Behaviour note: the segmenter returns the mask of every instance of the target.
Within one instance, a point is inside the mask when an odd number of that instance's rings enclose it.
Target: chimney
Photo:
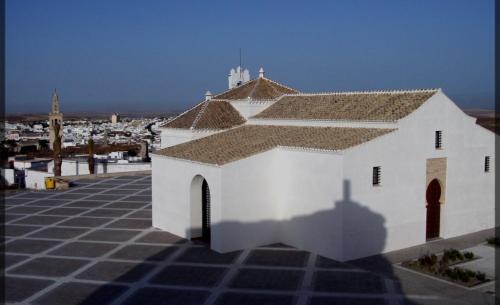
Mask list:
[[[260,78],[264,77],[264,69],[261,67],[259,71],[259,76]]]
[[[212,93],[209,91],[208,90],[205,94],[205,101],[207,101],[211,99],[212,97]]]

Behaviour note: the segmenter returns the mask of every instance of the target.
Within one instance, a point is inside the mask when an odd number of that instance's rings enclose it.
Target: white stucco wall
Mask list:
[[[174,128],[161,128],[161,148],[165,148],[193,140],[208,136],[219,131],[214,130],[197,130]]]
[[[276,172],[280,185],[279,190],[279,210],[276,218],[281,222],[280,230],[280,242],[319,254],[340,259],[342,251],[343,204],[341,200],[343,193],[342,170],[342,155],[331,152],[315,152],[286,148],[279,148],[278,153],[279,166]]]
[[[475,124],[474,119],[467,116],[442,93],[438,93],[412,114],[401,121],[399,130],[361,145],[345,151],[344,164],[344,179],[351,182],[352,200],[367,208],[375,215],[382,215],[384,224],[379,236],[375,236],[383,246],[380,252],[390,251],[424,243],[426,239],[426,159],[447,157],[446,201],[441,206],[440,236],[447,238],[494,227],[494,134]],[[376,254],[373,250],[353,245],[353,247],[345,247],[345,257],[353,258]],[[381,166],[381,186],[372,186],[372,170],[373,166]],[[443,149],[435,149],[435,130],[443,130]],[[485,155],[491,155],[491,173],[484,173],[484,159]],[[350,230],[356,231],[357,227],[353,226]]]
[[[220,221],[220,211],[218,208],[220,205],[220,168],[216,166],[206,165],[198,163],[177,160],[155,154],[151,155],[153,165],[152,170],[152,207],[153,211],[152,222],[153,226],[185,238],[192,238],[191,228],[193,223],[191,209],[191,185],[193,178],[199,175],[206,179],[210,189],[211,197],[211,218],[214,223]],[[201,222],[193,228],[198,231],[201,226]]]

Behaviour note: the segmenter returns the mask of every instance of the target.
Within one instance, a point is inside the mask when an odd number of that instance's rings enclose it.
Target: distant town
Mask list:
[[[3,126],[0,152],[3,162],[4,177],[8,181],[2,182],[2,187],[19,188],[45,189],[45,177],[54,176],[54,142],[56,138],[54,124],[59,125],[59,134],[62,163],[60,168],[62,176],[83,175],[91,173],[106,173],[151,170],[149,154],[160,148],[161,136],[160,126],[175,116],[175,113],[157,114],[121,114],[116,112],[107,114],[72,114],[64,117],[60,109],[60,102],[58,94],[54,91],[50,105],[50,111],[47,115],[33,114],[7,115]]]

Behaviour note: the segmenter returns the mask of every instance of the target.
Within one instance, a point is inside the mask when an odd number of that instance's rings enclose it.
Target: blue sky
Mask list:
[[[243,65],[249,68],[252,77],[257,76],[259,67],[263,66],[268,77],[305,92],[384,89],[441,88],[463,108],[494,108],[494,0],[352,1],[211,1],[43,0],[6,0],[6,107],[8,113],[49,112],[51,92],[57,87],[64,112],[94,111],[99,112],[164,111],[181,110],[201,100],[205,91],[210,90],[214,93],[227,89],[227,73],[238,64],[238,48],[243,48]]]

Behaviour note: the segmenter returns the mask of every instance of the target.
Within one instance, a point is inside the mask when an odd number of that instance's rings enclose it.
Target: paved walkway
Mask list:
[[[491,276],[494,271],[494,248],[484,245],[486,239],[495,235],[495,229],[490,229],[453,238],[445,239],[438,239],[425,244],[405,249],[365,258],[349,262],[357,267],[374,272],[392,279],[397,283],[399,293],[406,295],[432,295],[437,294],[448,300],[443,304],[494,304],[494,298],[491,294],[495,292],[495,283],[491,282],[477,287],[467,288],[415,272],[399,266],[401,262],[417,258],[424,254],[431,253],[440,253],[447,249],[453,248],[460,250],[472,251],[476,254],[486,259],[475,262]],[[427,304],[420,301],[417,304]]]
[[[383,265],[391,271],[382,276],[380,271],[370,272],[359,262],[359,266],[337,262],[317,255],[278,244],[224,254],[213,252],[204,245],[186,240],[151,227],[151,179],[149,175],[111,177],[103,179],[75,181],[79,185],[66,191],[48,192],[22,192],[7,196],[5,205],[6,233],[5,243],[6,259],[6,297],[9,304],[72,305],[174,305],[178,304],[229,305],[267,305],[394,304],[492,304],[486,294],[455,287],[439,282],[434,290],[427,288],[428,279],[402,273],[387,258]],[[447,288],[462,292],[462,298],[455,298],[458,294],[447,293]]]

